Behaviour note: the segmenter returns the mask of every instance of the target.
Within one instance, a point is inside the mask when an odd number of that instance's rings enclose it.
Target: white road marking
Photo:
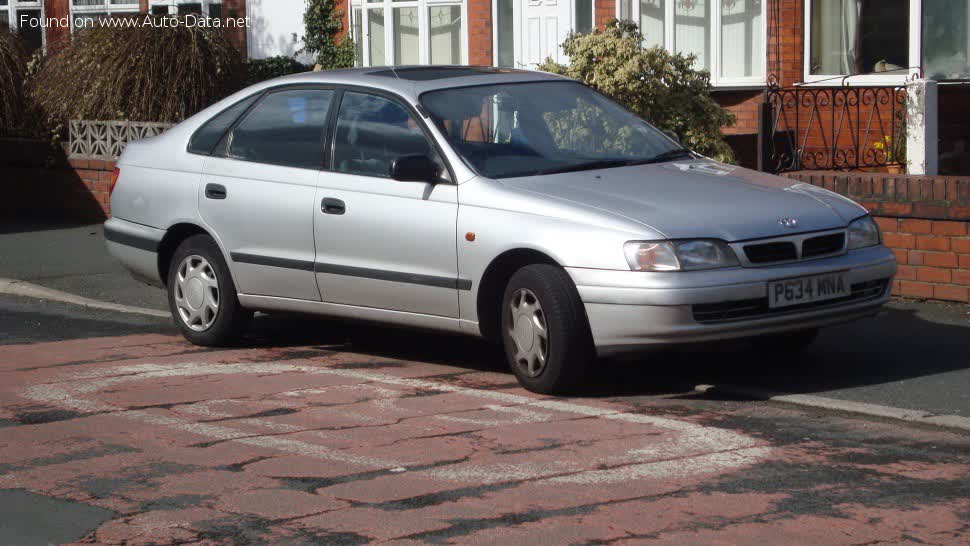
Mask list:
[[[0,294],[4,294],[37,299],[66,303],[84,307],[133,314],[138,314],[161,318],[168,318],[172,315],[166,311],[118,304],[96,300],[57,290],[16,279],[0,278]]]
[[[714,392],[763,400],[863,415],[929,425],[970,431],[970,418],[954,415],[939,415],[924,411],[817,396],[801,394],[786,394],[764,389],[734,385],[696,385],[695,391],[703,393]]]
[[[460,464],[418,471],[430,477],[472,483],[495,483],[512,480],[538,480],[550,483],[613,483],[640,478],[684,477],[721,472],[754,463],[770,455],[772,448],[761,445],[758,440],[736,432],[674,419],[625,412],[566,401],[540,400],[524,395],[452,385],[429,380],[404,378],[368,371],[331,368],[286,362],[227,364],[191,363],[164,365],[142,364],[71,374],[54,383],[28,387],[21,394],[34,401],[83,412],[110,412],[119,417],[190,433],[215,441],[231,441],[293,454],[376,469],[395,470],[415,465],[415,461],[371,457],[288,438],[280,434],[258,435],[214,423],[201,423],[146,410],[130,410],[79,397],[122,383],[167,378],[214,375],[303,373],[311,375],[331,375],[364,382],[388,395],[387,386],[461,394],[483,399],[483,408],[510,415],[508,420],[495,419],[483,424],[487,426],[510,426],[553,419],[553,415],[537,410],[546,409],[582,418],[591,417],[644,425],[674,433],[673,437],[651,437],[648,444],[628,450],[625,454],[586,459],[513,464]],[[197,405],[189,407],[202,414],[219,415]]]

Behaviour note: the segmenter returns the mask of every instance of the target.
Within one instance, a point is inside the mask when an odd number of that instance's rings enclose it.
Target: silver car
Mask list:
[[[811,343],[819,328],[874,314],[888,299],[897,264],[865,209],[850,200],[820,188],[706,159],[599,94],[572,80],[537,72],[474,67],[401,67],[358,69],[298,75],[265,82],[231,96],[155,138],[131,143],[119,160],[105,235],[111,252],[138,277],[166,288],[175,322],[188,340],[199,345],[223,345],[237,340],[255,311],[303,312],[481,336],[503,344],[510,365],[524,388],[543,393],[562,392],[577,385],[596,357],[662,344],[745,338],[766,349],[793,352]]]

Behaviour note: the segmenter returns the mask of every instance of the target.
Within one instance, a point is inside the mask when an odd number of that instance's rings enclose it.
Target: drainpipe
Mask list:
[[[916,79],[907,83],[906,105],[907,165],[908,174],[929,175],[937,175],[939,171],[939,132],[938,89],[936,80]]]

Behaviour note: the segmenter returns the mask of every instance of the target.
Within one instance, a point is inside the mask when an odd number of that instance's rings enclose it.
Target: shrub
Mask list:
[[[307,0],[306,10],[304,14],[305,31],[303,52],[313,55],[322,69],[332,69],[353,67],[355,59],[355,51],[353,42],[345,37],[338,40],[337,36],[342,30],[342,12],[336,10],[334,0]]]
[[[721,135],[721,126],[734,124],[734,117],[715,102],[710,95],[710,76],[708,72],[693,69],[694,55],[673,54],[659,47],[647,49],[642,47],[642,36],[634,22],[612,20],[604,30],[588,34],[574,34],[569,36],[562,46],[572,62],[568,65],[560,65],[548,58],[539,69],[576,79],[611,98],[659,128],[675,132],[686,146],[700,153],[725,162],[734,162],[733,153]]]
[[[23,88],[27,70],[27,55],[21,39],[4,25],[0,24],[0,136],[10,136],[17,132],[22,123],[25,104]]]
[[[138,121],[177,122],[197,112],[238,89],[243,79],[243,66],[239,54],[221,30],[183,25],[142,25],[138,24],[86,29],[78,32],[67,46],[48,60],[30,86],[30,93],[52,122],[62,122],[74,119],[106,120],[121,119]]]
[[[278,56],[269,58],[256,60],[251,60],[246,62],[246,85],[250,85],[271,79],[288,75],[310,71],[309,67],[292,58],[284,56]]]

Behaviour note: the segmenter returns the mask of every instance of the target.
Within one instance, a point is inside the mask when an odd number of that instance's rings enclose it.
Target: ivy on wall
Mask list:
[[[343,29],[342,17],[343,13],[336,9],[334,0],[307,0],[307,5],[304,17],[305,31],[303,52],[314,56],[318,65],[323,69],[347,68],[354,66],[354,44],[345,34],[342,38],[339,35]]]

